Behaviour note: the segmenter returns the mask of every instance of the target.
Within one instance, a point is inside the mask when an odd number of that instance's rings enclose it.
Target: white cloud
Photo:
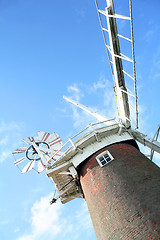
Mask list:
[[[3,121],[0,123],[0,132],[9,132],[14,130],[18,130],[19,132],[20,128],[21,130],[22,124],[18,124],[14,122],[6,123]]]
[[[4,162],[6,160],[10,157],[13,150],[17,147],[18,141],[19,140],[21,139],[21,134],[24,129],[24,124],[20,123],[12,122],[7,123],[3,121],[1,121],[0,124],[0,133],[1,137],[0,142],[0,163]]]
[[[1,225],[5,225],[9,223],[9,221],[8,220],[4,220],[0,222]]]
[[[82,110],[79,110],[79,108],[75,106],[74,105],[69,103],[69,107],[70,106],[72,110],[72,114],[70,116],[73,120],[74,123],[73,124],[75,128],[83,128],[88,124],[90,120],[93,121],[94,121],[92,116]],[[68,97],[80,103],[80,99],[84,96],[86,88],[83,85],[83,93],[80,87],[76,84],[70,85],[67,89],[70,94]],[[66,112],[68,112],[67,110]]]
[[[144,37],[145,41],[147,42],[151,42],[154,36],[155,32],[155,30],[151,29],[149,29],[146,33]]]
[[[77,85],[78,84],[74,84],[70,86],[67,88],[68,92],[72,95],[70,97],[77,101],[81,100],[80,99],[83,95],[80,89]]]
[[[101,78],[96,82],[94,83],[92,88],[99,97],[100,94],[101,98],[101,105],[98,106],[99,110],[98,111],[102,113],[104,115],[109,119],[112,118],[117,117],[117,113],[116,100],[113,87],[113,83],[109,81],[103,77],[99,77]]]
[[[94,122],[96,121],[94,117],[88,113],[82,110],[80,110],[75,106],[71,106],[72,108],[73,113],[72,116],[74,123],[75,124],[73,124],[75,128],[85,128],[89,123]],[[92,109],[93,111],[93,108]]]
[[[81,211],[77,211],[76,213],[76,217],[79,223],[77,226],[78,230],[80,231],[82,229],[86,229],[89,235],[91,235],[93,230],[93,228],[89,213],[88,214],[88,209],[86,203],[87,202],[83,202]],[[83,222],[82,220],[83,218]]]
[[[40,201],[35,202],[32,208],[31,209],[31,232],[28,234],[23,235],[22,237],[18,238],[18,240],[30,240],[43,239],[48,238],[49,235],[53,237],[58,236],[56,235],[62,231],[62,226],[60,222],[60,213],[61,215],[60,207],[61,207],[60,203],[55,204],[50,206],[49,204],[50,198],[51,200],[51,195],[48,195],[50,196],[40,198]]]
[[[153,81],[154,80],[158,81],[156,82],[158,83],[160,75],[160,59],[159,61],[160,57],[160,45],[159,45],[153,56],[152,60],[152,64],[150,70],[150,74],[149,79]]]
[[[25,234],[16,240],[40,240],[45,239],[49,240],[60,239],[71,239],[70,236],[72,236],[72,240],[76,240],[78,236],[81,236],[82,230],[86,231],[86,236],[88,236],[92,233],[93,229],[89,216],[86,205],[85,203],[79,205],[79,209],[73,212],[70,211],[68,215],[65,213],[68,206],[67,205],[63,205],[59,202],[49,206],[49,202],[52,196],[50,193],[49,195],[40,199],[40,201],[35,202],[31,209],[31,219],[30,217],[31,228],[30,233]],[[86,219],[83,222],[82,219]]]
[[[2,151],[0,154],[0,163],[4,162],[11,154],[11,151],[7,150],[6,151]]]
[[[102,89],[106,88],[110,85],[109,81],[104,79],[101,79],[97,82],[93,83],[93,89],[97,91],[98,89]]]
[[[19,228],[15,228],[14,231],[14,233],[16,233],[20,231],[20,229]]]
[[[84,8],[80,8],[76,10],[77,15],[78,17],[77,21],[80,22],[85,18],[86,14],[86,12]]]
[[[0,145],[4,145],[7,144],[9,137],[6,135],[7,136],[3,136],[5,137],[0,140]]]
[[[81,86],[75,84],[71,87],[67,89],[70,90],[70,93],[76,93],[79,96],[77,97],[79,100],[81,95],[85,98],[87,91],[87,95],[92,94],[93,99],[99,98],[97,102],[101,102],[101,105],[96,104],[98,105],[91,106],[92,109],[97,110],[107,117],[108,118],[112,118],[117,116],[117,111],[116,102],[113,89],[112,83],[107,80],[103,77],[99,77],[101,78],[96,82],[94,82],[92,86],[86,85]],[[72,117],[74,123],[73,124],[76,129],[79,128],[83,129],[85,127],[90,123],[96,121],[95,118],[83,111],[72,105],[70,105],[72,109],[72,113],[71,117]],[[147,107],[143,104],[139,103],[138,105],[139,119],[139,123],[140,131],[146,133],[147,133],[148,129],[148,115],[146,111]],[[152,72],[156,67],[156,71],[155,71],[158,75],[160,68],[158,59],[159,53],[159,51],[155,54],[152,68]],[[135,119],[135,113],[130,106],[131,115],[132,119],[132,126],[134,129],[136,117]],[[154,161],[158,166],[159,162],[159,154],[155,154],[154,157]],[[141,148],[143,153],[145,154],[149,154],[150,150],[149,148]],[[130,97],[130,102],[134,107],[134,102]],[[83,95],[80,86],[83,87]],[[74,98],[74,94],[72,96],[73,100]]]
[[[107,118],[112,118],[116,116],[117,116],[116,102],[115,99],[113,88],[113,84],[111,83],[102,76],[101,76],[99,80],[95,82],[94,81],[92,85],[85,85],[80,83],[78,84],[74,84],[68,87],[68,91],[70,94],[69,98],[73,99],[77,101],[82,104],[83,104],[81,100],[83,96],[83,99],[91,94],[93,95],[92,97],[94,100],[96,102],[91,105],[93,106],[89,106],[93,111],[101,113],[102,115],[106,115]],[[91,115],[71,104],[70,105],[71,109],[72,107],[72,113],[70,116],[73,120],[73,124],[75,128],[83,128],[87,125],[92,122],[96,122],[96,119]],[[88,103],[84,103],[85,106]]]
[[[80,91],[76,85],[72,85],[74,86],[69,86],[68,89],[69,92],[73,92],[72,91],[77,93],[81,92]]]

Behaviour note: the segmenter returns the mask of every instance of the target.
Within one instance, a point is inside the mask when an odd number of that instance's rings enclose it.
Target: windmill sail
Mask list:
[[[23,158],[17,159],[14,163],[15,167],[16,166],[23,162],[23,161],[27,159],[26,157],[21,157]],[[13,154],[14,154],[14,153],[13,152]]]
[[[27,149],[27,147],[21,147],[17,149],[13,152],[13,154],[20,153],[24,153]]]
[[[35,160],[28,162],[26,166],[25,166],[21,172],[24,173],[29,171],[33,169],[35,164]]]
[[[62,146],[63,145],[62,142],[61,138],[55,133],[53,134],[55,135],[52,134],[53,139],[51,140],[50,140],[49,144],[51,148],[51,149],[55,149],[59,150]]]
[[[136,81],[135,70],[134,49],[133,30],[132,15],[131,0],[130,1],[130,15],[129,17],[118,14],[115,13],[114,7],[113,0],[107,0],[107,6],[104,10],[100,10],[98,6],[97,0],[95,0],[98,14],[103,35],[108,56],[112,74],[113,77],[115,93],[119,118],[122,123],[128,128],[130,128],[132,117],[135,123],[137,129],[138,125],[138,121],[137,100],[137,94]],[[118,33],[116,19],[121,19],[125,20],[130,21],[130,38],[124,36]],[[132,54],[132,59],[121,52],[119,41],[120,38],[130,43],[130,47]],[[128,63],[133,65],[133,70],[132,75],[123,69],[123,61],[127,61]],[[126,82],[125,78],[129,78],[133,84],[131,83],[132,88],[130,91],[126,86]],[[131,111],[130,106],[134,100],[134,112],[131,117]],[[104,21],[106,24],[106,20],[107,22],[108,30],[104,26]],[[132,95],[134,99],[130,99]],[[109,43],[107,43],[107,38],[108,40]],[[105,21],[104,20],[105,17]]]
[[[17,166],[22,164],[23,168],[21,172],[24,173],[29,171],[33,169],[36,165],[38,173],[42,172],[46,167],[48,163],[49,165],[53,159],[55,161],[60,158],[61,158],[62,154],[61,149],[63,145],[61,139],[57,133],[49,134],[51,133],[43,132],[39,131],[37,137],[28,137],[23,139],[23,140],[27,145],[28,146],[24,146],[17,149],[12,153],[15,155],[20,155],[19,159],[15,160],[14,165]],[[29,162],[25,165],[23,164],[27,161],[24,160],[29,160]],[[22,153],[23,155],[26,154],[22,158]],[[37,164],[34,163],[38,162],[37,163]]]
[[[41,173],[46,167],[43,162],[42,160],[38,162],[38,173]]]
[[[48,142],[48,138],[52,135],[50,133],[39,131],[38,134],[39,139],[43,142]]]

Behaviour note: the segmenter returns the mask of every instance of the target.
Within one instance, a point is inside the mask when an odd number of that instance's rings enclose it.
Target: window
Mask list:
[[[107,149],[106,151],[105,151],[97,156],[96,159],[100,166],[102,167],[109,163],[110,162],[114,159],[113,157]]]

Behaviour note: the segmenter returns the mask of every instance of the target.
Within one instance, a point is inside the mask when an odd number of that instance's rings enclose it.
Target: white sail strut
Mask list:
[[[65,96],[63,96],[64,99],[71,103],[80,108],[91,115],[95,117],[98,121],[102,122],[106,122],[107,125],[112,125],[113,123],[113,121],[111,121],[105,116],[96,111],[96,112],[90,108],[83,105]]]

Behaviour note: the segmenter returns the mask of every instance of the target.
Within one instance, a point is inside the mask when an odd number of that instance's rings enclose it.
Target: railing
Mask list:
[[[58,150],[51,155],[49,161],[48,160],[49,165],[48,168],[52,168],[53,164],[58,161],[63,157],[65,156],[67,151],[71,145],[72,145],[75,150],[76,148],[75,141],[80,138],[80,137],[86,133],[91,129],[90,133],[91,132],[95,132],[96,134],[96,129],[99,129],[100,127],[100,125],[111,125],[116,124],[119,122],[115,119],[117,118],[112,118],[114,119],[111,119],[99,122],[89,124],[88,126],[73,136],[69,138],[67,142]],[[55,161],[54,158],[55,155],[60,155],[60,157]],[[65,149],[64,150],[64,151],[61,150]],[[68,145],[69,143],[69,146]]]

